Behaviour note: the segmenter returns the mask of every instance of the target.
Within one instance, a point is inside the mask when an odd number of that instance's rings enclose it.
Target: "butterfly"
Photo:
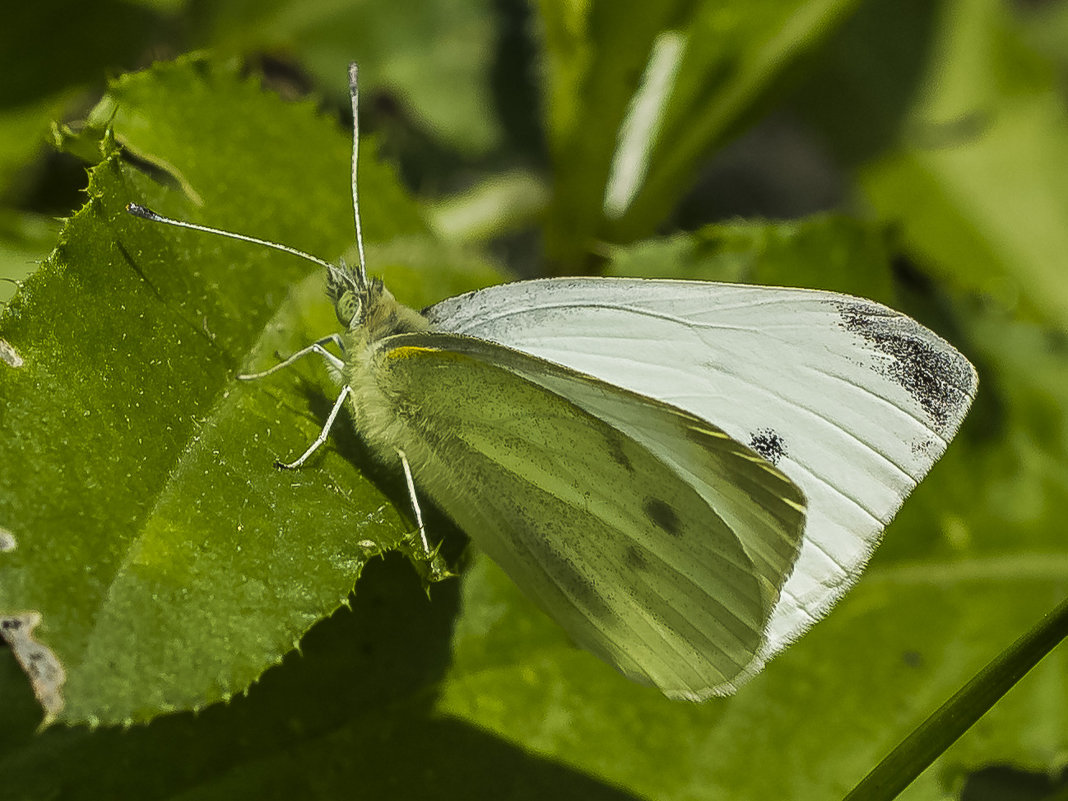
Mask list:
[[[341,388],[318,439],[285,468],[300,468],[326,440],[344,405],[376,456],[403,472],[423,545],[430,552],[419,499],[433,501],[579,644],[634,680],[654,685],[670,697],[696,700],[731,693],[829,610],[859,576],[892,516],[953,439],[977,391],[976,370],[953,346],[909,317],[871,301],[825,291],[690,281],[613,278],[562,278],[513,282],[450,298],[421,312],[399,304],[380,280],[366,275],[357,191],[358,69],[350,65],[349,80],[354,123],[352,173],[358,264],[334,264],[278,243],[164,217],[134,203],[127,209],[138,217],[272,247],[321,264],[341,328],[270,368],[241,378],[262,378],[312,353],[326,360]]]

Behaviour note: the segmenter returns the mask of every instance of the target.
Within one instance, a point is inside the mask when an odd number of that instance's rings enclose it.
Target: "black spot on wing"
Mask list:
[[[916,323],[909,318],[874,304],[859,302],[835,302],[844,329],[861,337],[877,350],[889,357],[890,362],[873,368],[906,390],[926,412],[936,429],[943,430],[953,422],[974,393],[974,377],[966,361],[950,348],[937,346],[935,341],[922,335]]]
[[[767,428],[758,430],[753,433],[748,444],[750,448],[772,464],[776,466],[786,453],[786,441],[775,431]]]
[[[677,512],[666,502],[657,498],[647,498],[643,504],[643,508],[648,519],[656,526],[673,536],[679,536],[681,524]]]

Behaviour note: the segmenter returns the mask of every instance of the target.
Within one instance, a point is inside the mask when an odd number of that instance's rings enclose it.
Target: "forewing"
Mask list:
[[[549,279],[497,286],[444,301],[426,311],[433,328],[495,341],[678,406],[714,424],[768,458],[802,488],[807,502],[807,522],[800,556],[772,616],[765,656],[772,655],[807,629],[857,579],[889,520],[953,438],[974,396],[977,380],[971,364],[948,343],[906,316],[873,302],[829,292],[701,282],[630,279]]]
[[[404,449],[413,470],[417,494],[430,497],[579,643],[632,677],[655,685],[669,695],[694,699],[729,690],[748,672],[761,648],[769,614],[798,548],[804,520],[800,493],[786,478],[702,420],[663,404],[490,343],[455,336],[405,335],[388,339],[375,359],[375,377],[394,425],[384,446]],[[774,512],[755,511],[770,552],[785,552],[778,575],[767,576],[769,557],[752,558],[729,523],[677,468],[656,455],[663,451],[676,452],[678,463],[719,472],[707,482],[718,480],[751,487],[759,502],[765,494]],[[647,421],[644,426],[615,425],[619,416]],[[544,373],[541,384],[529,379]]]

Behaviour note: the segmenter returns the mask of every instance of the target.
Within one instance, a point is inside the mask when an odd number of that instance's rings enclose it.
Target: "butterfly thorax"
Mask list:
[[[349,367],[348,372],[359,369],[359,363],[371,357],[376,345],[386,338],[400,334],[428,331],[429,322],[422,314],[398,302],[377,277],[368,281],[365,286],[347,290],[335,298],[335,308],[339,321],[348,328],[342,335]]]
[[[399,423],[381,412],[390,408],[390,404],[384,396],[376,376],[376,361],[389,338],[403,334],[424,332],[429,329],[429,321],[420,313],[398,302],[378,278],[371,279],[362,287],[353,283],[335,283],[336,276],[332,275],[329,287],[339,321],[347,327],[342,336],[345,352],[345,366],[342,378],[351,388],[351,400],[357,427],[373,446],[395,441],[400,432],[392,431]]]

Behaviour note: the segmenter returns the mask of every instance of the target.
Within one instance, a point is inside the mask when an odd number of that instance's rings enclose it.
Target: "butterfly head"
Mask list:
[[[377,283],[377,294],[380,295],[383,288],[380,280],[362,281],[360,275],[348,268],[343,259],[338,266],[329,265],[327,276],[327,292],[334,306],[339,323],[345,328],[350,330],[355,329],[362,325],[367,309],[372,303],[371,293]]]
[[[381,279],[373,277],[362,281],[359,273],[349,270],[343,262],[338,266],[328,269],[327,284],[328,294],[333,303],[339,323],[349,332],[360,332],[370,341],[394,334],[426,330],[428,323],[421,314],[399,303],[384,285]]]

